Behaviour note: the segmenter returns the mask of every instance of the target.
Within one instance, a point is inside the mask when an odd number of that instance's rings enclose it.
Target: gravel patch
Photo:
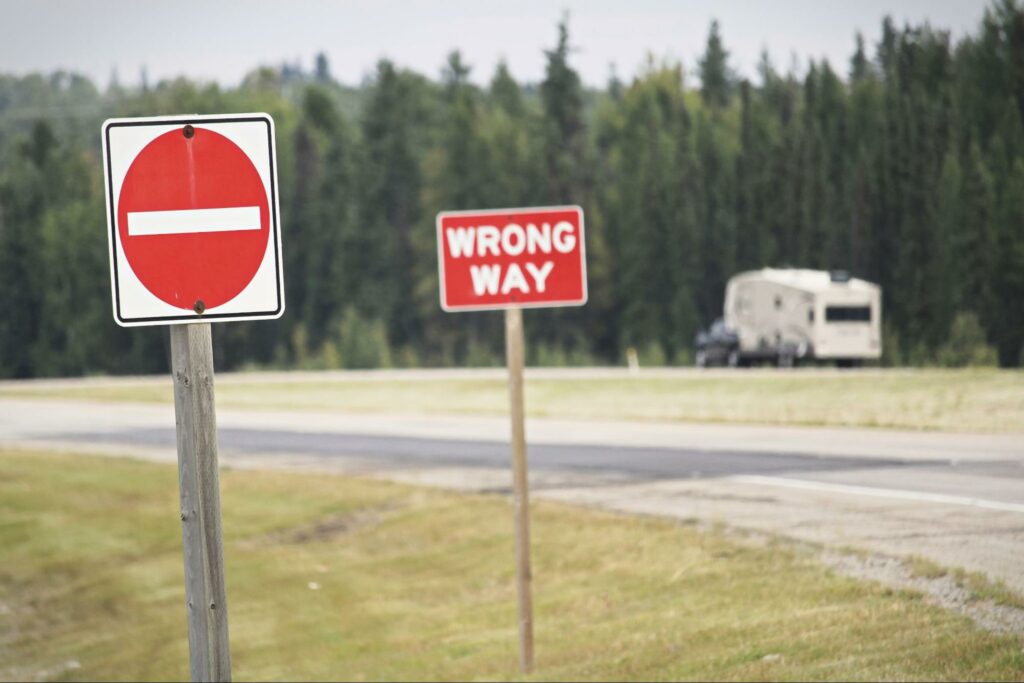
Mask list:
[[[924,595],[927,602],[969,617],[980,627],[991,632],[1007,634],[1024,634],[1024,610],[1012,606],[999,604],[989,599],[977,599],[948,574],[937,577],[923,577],[915,574],[906,563],[897,558],[877,554],[864,556],[826,551],[821,556],[821,560],[838,574],[856,579],[874,581],[891,588],[918,592]]]

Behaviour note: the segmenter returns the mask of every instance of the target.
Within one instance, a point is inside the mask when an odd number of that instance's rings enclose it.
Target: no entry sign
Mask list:
[[[587,292],[583,211],[577,206],[446,212],[437,215],[437,229],[441,307],[447,311],[482,310],[527,307],[581,306],[587,302]]]
[[[197,116],[107,120],[103,128],[114,319],[123,326],[277,318],[284,308],[273,119],[265,113],[227,116]]]

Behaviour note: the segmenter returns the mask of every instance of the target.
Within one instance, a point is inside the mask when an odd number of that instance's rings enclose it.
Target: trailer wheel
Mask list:
[[[777,360],[777,368],[793,368],[795,364],[795,359],[792,352],[783,350],[778,353]]]

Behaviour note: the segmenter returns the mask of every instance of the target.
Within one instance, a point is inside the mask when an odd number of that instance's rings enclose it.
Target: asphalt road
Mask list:
[[[627,511],[723,522],[824,544],[859,547],[895,555],[921,555],[946,565],[983,571],[1024,592],[1020,558],[1024,556],[1024,436],[953,434],[846,429],[812,429],[532,419],[527,423],[532,486],[538,497]],[[351,472],[470,490],[503,491],[510,485],[507,420],[495,417],[321,414],[275,412],[221,411],[218,415],[221,456],[225,465]],[[2,399],[0,403],[0,445],[135,455],[174,461],[174,414],[169,406]]]
[[[578,472],[582,476],[598,473],[617,475],[629,481],[714,478],[732,475],[803,474],[879,467],[890,468],[947,468],[954,471],[959,466],[946,461],[827,457],[800,454],[705,451],[686,448],[665,448],[534,443],[529,450],[531,468],[541,471]],[[219,429],[220,449],[251,455],[285,453],[326,458],[371,458],[383,467],[502,467],[509,462],[509,445],[503,442],[347,433],[313,432],[227,427]],[[53,433],[46,438],[62,441],[174,448],[176,434],[169,427],[106,432]],[[995,466],[1003,473],[1024,475],[1024,470],[1009,462],[963,464],[972,470]]]

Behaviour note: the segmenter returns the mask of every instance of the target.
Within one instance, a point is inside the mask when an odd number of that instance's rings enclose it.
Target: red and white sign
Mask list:
[[[486,310],[519,307],[551,307],[584,305],[587,299],[587,289],[583,211],[577,206],[443,212],[437,215],[437,229],[441,306],[445,311]]]
[[[103,128],[113,308],[116,322],[123,326],[155,325],[210,321],[268,319],[282,316],[284,308],[274,126],[271,116],[264,114],[170,117],[107,120]]]

